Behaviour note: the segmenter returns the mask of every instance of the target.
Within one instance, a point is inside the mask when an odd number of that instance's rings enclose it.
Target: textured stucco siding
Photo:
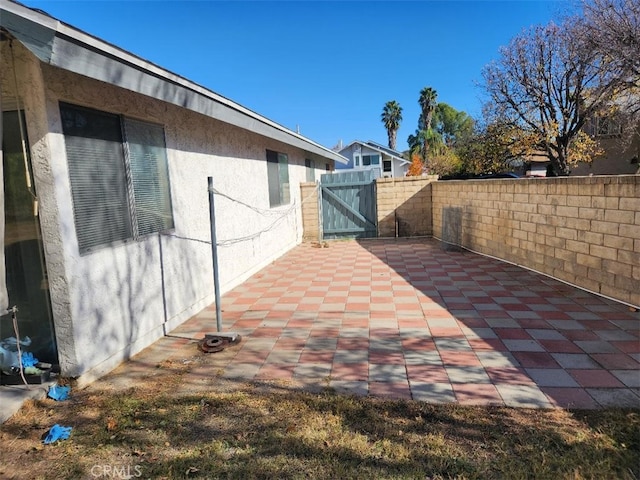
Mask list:
[[[221,291],[225,293],[302,240],[299,183],[306,179],[305,158],[312,158],[322,172],[327,161],[296,148],[178,107],[39,63],[25,52],[18,70],[29,100],[25,105],[37,187],[40,194],[41,219],[62,374],[91,379],[103,374],[212,302],[214,298],[211,255],[207,178],[212,175],[215,188],[233,199],[216,196],[216,217],[218,248]],[[106,248],[81,256],[78,249],[64,140],[59,116],[59,100],[164,125],[165,129],[175,228],[169,235],[156,235]],[[288,154],[291,204],[276,208],[269,208],[266,154],[267,148]]]

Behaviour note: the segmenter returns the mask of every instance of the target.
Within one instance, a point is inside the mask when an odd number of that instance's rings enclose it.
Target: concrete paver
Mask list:
[[[314,391],[329,387],[344,393],[411,399],[428,402],[539,408],[591,408],[626,406],[640,408],[640,314],[625,305],[583,291],[553,279],[503,262],[460,250],[445,250],[432,239],[376,239],[330,242],[329,248],[317,249],[305,244],[298,246],[222,297],[223,329],[243,334],[242,342],[213,358],[210,375],[239,381],[286,382]],[[130,377],[156,365],[157,357],[168,356],[176,342],[194,342],[205,332],[216,333],[215,306],[209,306],[139,355],[155,359],[147,365],[134,357]],[[208,366],[199,366],[200,375]]]

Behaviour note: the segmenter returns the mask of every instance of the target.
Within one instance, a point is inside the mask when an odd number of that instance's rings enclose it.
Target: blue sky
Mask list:
[[[21,0],[28,6],[41,9],[61,20],[202,85],[293,130],[299,126],[300,133],[325,146],[332,147],[341,139],[346,143],[355,139],[376,141],[385,144],[388,140],[379,116],[386,101],[397,100],[403,108],[403,120],[398,136],[398,150],[406,149],[406,138],[415,131],[419,114],[418,98],[420,89],[428,85],[438,91],[438,100],[475,116],[480,114],[482,92],[475,84],[480,81],[483,66],[498,57],[498,50],[523,29],[556,18],[570,6],[568,0],[506,1],[317,1],[158,1],[41,1]]]

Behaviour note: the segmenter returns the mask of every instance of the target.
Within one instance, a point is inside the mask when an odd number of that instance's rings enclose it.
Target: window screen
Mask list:
[[[278,152],[267,150],[267,167],[269,194],[269,201],[271,207],[288,204],[290,200],[288,166],[288,159],[286,155]]]
[[[315,164],[314,160],[309,159],[305,159],[306,175],[306,181],[309,182],[314,182],[315,180]]]
[[[97,247],[173,228],[173,221],[164,133],[162,127],[128,119],[112,114],[61,103],[60,108],[67,155],[74,208],[75,225],[80,252],[85,253]]]
[[[129,212],[121,127],[118,116],[96,111],[65,105],[61,105],[62,126],[65,140],[74,211],[76,231],[81,254],[95,247],[131,238],[133,233]]]
[[[139,236],[173,228],[173,221],[168,172],[168,165],[165,146],[164,131],[162,127],[138,121],[126,119],[125,126],[130,164],[130,169],[134,198],[136,222]]]

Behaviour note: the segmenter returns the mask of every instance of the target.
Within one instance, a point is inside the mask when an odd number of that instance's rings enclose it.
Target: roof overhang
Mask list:
[[[42,62],[74,73],[98,80],[190,110],[301,149],[309,153],[345,164],[349,163],[345,157],[234,102],[184,78],[62,22],[48,15],[8,0],[0,0],[0,26],[35,55]]]

